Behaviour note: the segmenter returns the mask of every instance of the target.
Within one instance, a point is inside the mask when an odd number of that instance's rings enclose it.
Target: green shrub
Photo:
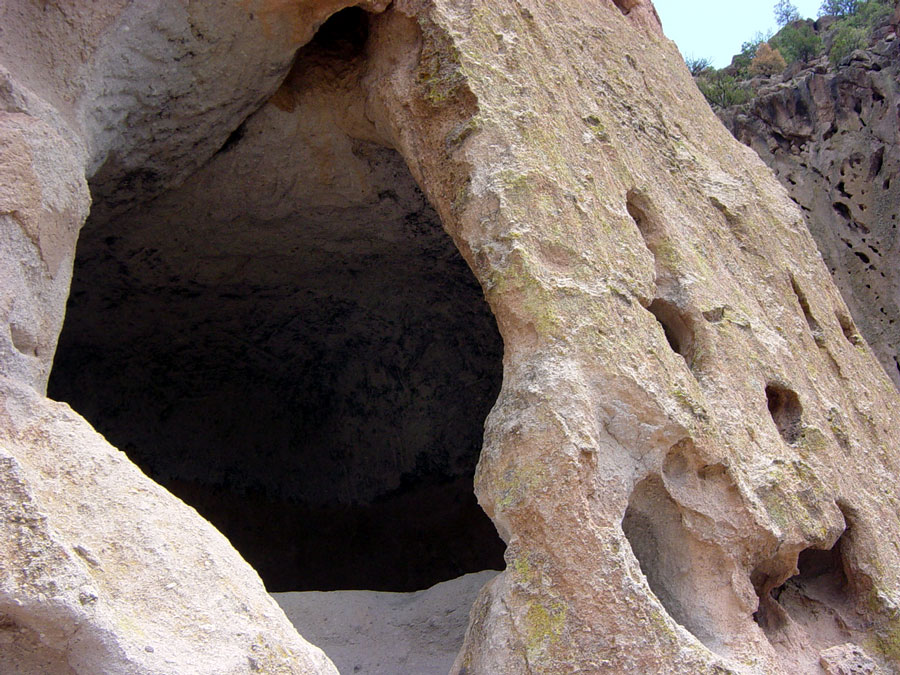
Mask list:
[[[770,42],[782,55],[788,64],[800,61],[808,61],[818,55],[822,49],[822,41],[809,23],[803,23],[795,25],[789,25],[782,29]]]
[[[744,103],[750,99],[750,92],[742,87],[737,79],[721,70],[707,70],[697,80],[697,84],[700,90],[711,105],[717,107],[727,107]]]
[[[889,17],[893,11],[889,0],[868,0],[864,2],[856,2],[853,13],[847,15],[835,24],[834,36],[829,53],[829,58],[833,65],[837,65],[856,49],[862,49],[867,46],[873,30]]]
[[[863,28],[860,28],[849,25],[845,25],[839,27],[836,31],[829,54],[829,59],[833,65],[837,65],[854,51],[866,47],[868,43],[868,31]]]

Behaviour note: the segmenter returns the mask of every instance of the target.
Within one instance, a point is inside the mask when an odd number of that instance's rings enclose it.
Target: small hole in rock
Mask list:
[[[311,42],[311,46],[333,58],[351,59],[361,54],[365,47],[369,33],[369,15],[359,7],[349,7],[333,14],[319,29]]]
[[[622,522],[622,527],[651,589],[673,619],[686,628],[702,641],[708,642],[711,638],[711,630],[700,620],[700,614],[694,605],[698,599],[691,593],[689,588],[681,583],[683,575],[681,571],[692,566],[692,558],[689,543],[690,536],[683,526],[679,507],[668,493],[659,477],[653,476],[645,479],[636,486]]]
[[[634,7],[639,4],[640,0],[612,0],[616,6],[622,13],[622,14],[627,16]]]
[[[847,220],[851,220],[851,212],[849,207],[845,203],[841,202],[834,202],[832,206],[837,213],[842,217]]]
[[[772,580],[763,570],[773,574],[775,570],[785,570],[785,562],[762,566],[755,571],[752,580],[760,597],[759,608],[754,618],[783,661],[791,665],[791,672],[818,672],[819,656],[823,650],[862,637],[866,622],[857,605],[859,593],[846,562],[845,548],[849,533],[848,529],[830,549],[807,548],[799,553],[794,574],[781,584],[773,587]]]
[[[824,332],[812,313],[808,298],[793,275],[792,274],[791,279],[792,288],[797,298],[812,336],[817,345],[824,346],[825,342]]]
[[[646,201],[636,190],[630,190],[627,196],[626,207],[629,214],[633,219],[645,241],[651,237],[654,229],[653,224],[642,205],[638,205],[638,201]]]
[[[802,406],[797,393],[792,390],[777,384],[769,384],[765,390],[769,412],[782,438],[789,444],[796,442],[799,437],[801,429]]]
[[[835,315],[841,328],[843,334],[850,344],[857,345],[860,341],[860,337],[852,319],[849,315],[843,312],[836,312]]]
[[[657,298],[649,305],[648,309],[655,317],[663,329],[666,339],[672,350],[683,357],[690,367],[694,357],[694,336],[690,326],[676,305],[663,299]]]
[[[9,325],[11,341],[16,350],[23,354],[30,356],[38,356],[38,351],[37,342],[31,332],[22,328],[17,324],[13,322]]]

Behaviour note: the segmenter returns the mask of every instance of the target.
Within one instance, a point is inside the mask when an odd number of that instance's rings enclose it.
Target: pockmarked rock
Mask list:
[[[805,220],[861,333],[872,348],[888,375],[900,387],[900,297],[897,261],[900,257],[900,239],[897,234],[900,198],[900,139],[897,132],[898,78],[900,71],[900,41],[893,26],[885,25],[878,40],[867,49],[855,52],[835,68],[823,57],[782,82],[781,77],[765,84],[749,103],[718,112],[724,123],[740,141],[753,148],[773,171],[803,211]]]
[[[820,652],[849,635],[874,659],[897,663],[889,645],[896,626],[896,474],[897,394],[865,345],[855,339],[851,321],[796,207],[758,158],[735,143],[701,99],[672,44],[615,3],[601,3],[587,15],[581,3],[473,3],[470,13],[455,12],[452,3],[400,3],[374,21],[369,116],[397,145],[483,286],[505,341],[503,389],[488,420],[475,491],[507,543],[507,569],[482,592],[454,672],[816,672]],[[804,601],[782,606],[791,588]],[[553,58],[526,58],[549,49]]]
[[[855,326],[796,205],[757,155],[734,139],[709,109],[646,1],[399,0],[365,5],[365,39],[351,73],[339,67],[338,141],[349,148],[380,146],[398,154],[482,288],[503,339],[503,383],[486,423],[474,492],[506,544],[506,569],[487,583],[476,598],[452,673],[818,673],[823,667],[900,669],[900,454],[900,397]],[[6,3],[0,11],[0,60],[17,84],[3,128],[2,211],[7,212],[0,256],[4,276],[32,291],[6,323],[29,326],[1,353],[0,470],[4,518],[0,574],[0,665],[25,672],[222,673],[333,673],[331,661],[299,637],[250,568],[208,523],[149,479],[66,406],[44,398],[42,385],[86,200],[82,178],[88,179],[98,221],[107,222],[184,187],[222,149],[217,165],[242,144],[241,124],[263,135],[292,122],[272,111],[304,113],[304,72],[289,74],[293,54],[343,2],[259,2],[198,7],[198,3]],[[262,177],[273,195],[303,193],[295,179],[311,169],[285,153],[283,174]],[[57,48],[29,55],[22,43]],[[54,134],[72,145],[37,142]]]

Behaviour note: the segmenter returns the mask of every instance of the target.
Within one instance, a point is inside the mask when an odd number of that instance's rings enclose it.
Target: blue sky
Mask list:
[[[665,34],[676,43],[684,56],[711,58],[714,66],[720,68],[728,65],[743,43],[750,40],[757,31],[777,30],[773,8],[777,0],[653,0],[661,20]],[[803,18],[813,18],[817,16],[821,0],[792,0]]]

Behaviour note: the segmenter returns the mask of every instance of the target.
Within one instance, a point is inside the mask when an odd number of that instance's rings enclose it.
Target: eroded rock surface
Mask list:
[[[440,3],[399,3],[375,22],[374,47],[388,52],[366,81],[375,93],[372,118],[389,131],[485,289],[505,342],[503,390],[489,418],[476,484],[479,498],[508,543],[506,571],[491,582],[475,606],[466,645],[457,662],[458,672],[815,672],[828,632],[778,605],[779,588],[797,572],[801,551],[838,548],[848,581],[838,603],[825,599],[823,615],[876,658],[895,664],[889,637],[896,628],[896,507],[897,394],[867,348],[855,341],[852,324],[796,208],[757,157],[736,145],[690,85],[672,44],[610,2],[593,7],[589,16],[578,3],[473,3],[465,14]],[[551,45],[553,58],[525,58]]]
[[[898,227],[900,213],[900,135],[898,117],[900,62],[900,42],[891,26],[881,30],[883,37],[869,49],[855,52],[848,61],[833,69],[824,57],[787,80],[768,83],[749,104],[721,111],[719,116],[737,138],[754,149],[774,171],[793,198],[802,208],[809,228],[861,332],[872,347],[888,375],[900,387],[900,279],[897,262],[900,258]]]
[[[26,113],[58,130],[68,124],[98,198],[94,224],[122,223],[88,251],[126,265],[119,279],[146,274],[179,309],[168,269],[146,248],[133,252],[151,264],[129,268],[130,241],[140,241],[153,217],[183,209],[210,250],[184,232],[166,230],[169,259],[222,285],[246,269],[263,278],[278,272],[278,257],[259,258],[254,229],[302,211],[302,201],[323,196],[318,185],[339,185],[336,195],[358,194],[372,210],[435,213],[484,291],[503,340],[503,383],[487,423],[475,482],[478,499],[506,542],[506,569],[481,590],[454,673],[810,673],[871,663],[888,672],[900,669],[900,511],[897,491],[900,397],[857,332],[795,204],[755,154],[735,141],[703,102],[674,46],[663,37],[649,1],[396,0],[384,13],[365,16],[365,39],[342,38],[358,51],[351,67],[321,61],[335,96],[310,86],[303,70],[287,76],[287,55],[321,24],[317,17],[298,33],[292,20],[338,10],[334,3],[249,3],[215,28],[267,38],[253,22],[267,10],[293,40],[259,47],[261,56],[238,65],[266,83],[236,88],[233,72],[222,78],[225,122],[198,113],[198,125],[217,140],[188,147],[197,130],[161,128],[139,104],[121,131],[101,134],[87,84],[62,98],[41,61],[10,69],[44,100]],[[202,520],[151,483],[66,408],[43,398],[12,368],[2,435],[11,468],[4,494],[14,505],[35,503],[43,517],[8,519],[3,560],[14,560],[2,580],[3,625],[13,659],[33,658],[32,669],[68,662],[75,671],[170,672],[206,672],[327,672],[331,665],[296,636],[249,569]],[[313,210],[300,229],[351,237],[298,239],[283,226],[270,247],[316,243],[310,272],[321,277],[357,243],[375,254],[392,247],[431,248],[433,216],[366,237],[364,217],[334,225],[317,222]],[[230,164],[255,176],[259,194],[223,191],[209,181]],[[401,156],[425,198],[397,180],[397,201],[373,188],[395,173]],[[129,24],[99,22],[95,42],[128,40]],[[317,137],[302,113],[319,111],[342,133]],[[90,64],[97,47],[79,28],[67,34]],[[162,92],[174,115],[195,110],[193,91],[179,98]],[[236,121],[270,90],[274,97],[242,128]],[[39,30],[34,8],[21,3],[22,31]],[[263,650],[277,665],[254,660],[254,635],[269,636]],[[120,11],[162,18],[163,2]],[[237,298],[259,295],[266,312],[277,306],[259,287]],[[457,270],[436,248],[441,279]],[[193,590],[187,598],[166,596],[169,582]],[[125,163],[96,150],[122,146]],[[225,321],[226,342],[246,330]],[[248,381],[245,396],[261,396],[265,388]],[[175,577],[159,590],[155,569]],[[115,516],[111,525],[93,523],[94,513]],[[326,97],[327,106],[306,106],[312,94]],[[349,216],[345,200],[329,207]],[[224,241],[241,255],[215,250]],[[199,252],[209,264],[190,267]],[[131,330],[126,320],[108,332]],[[292,352],[286,340],[278,364]]]
[[[26,387],[3,378],[0,411],[0,498],[2,502],[2,566],[0,570],[0,672],[55,675],[65,673],[337,673],[323,653],[299,638],[251,568],[238,556],[227,540],[192,510],[145,476],[66,405],[47,400]]]

